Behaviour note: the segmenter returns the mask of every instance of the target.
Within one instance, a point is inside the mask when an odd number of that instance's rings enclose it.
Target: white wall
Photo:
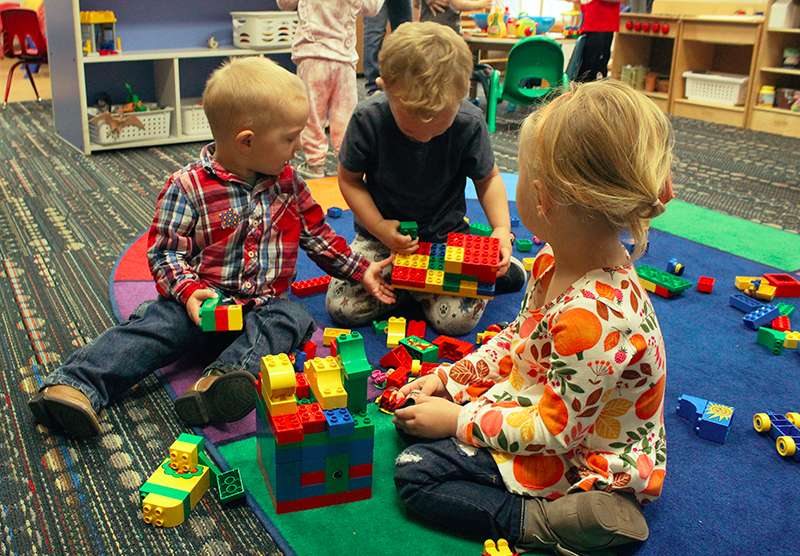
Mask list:
[[[521,12],[526,12],[531,15],[539,15],[552,16],[558,18],[561,13],[572,9],[572,2],[559,0],[505,0],[504,4],[508,6],[512,14],[517,14]]]

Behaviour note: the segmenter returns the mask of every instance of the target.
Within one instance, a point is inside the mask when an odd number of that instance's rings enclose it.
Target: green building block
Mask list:
[[[345,375],[352,376],[362,373],[367,373],[371,372],[372,368],[367,358],[364,345],[364,340],[359,332],[355,331],[345,334],[340,334],[337,338],[337,352],[341,360]]]
[[[222,505],[229,505],[237,501],[244,499],[245,495],[245,491],[239,468],[233,468],[221,474],[217,477],[217,492],[219,500]]]
[[[531,252],[533,244],[532,240],[524,239],[516,239],[515,242],[516,249],[521,252]]]
[[[429,259],[428,268],[429,270],[433,270],[444,271],[445,262],[443,258],[438,257],[434,257]]]
[[[789,316],[796,310],[795,306],[787,303],[780,302],[775,305],[778,309],[781,316]]]
[[[488,237],[491,236],[493,230],[491,226],[486,224],[478,223],[470,223],[469,233],[473,235]]]
[[[368,385],[369,372],[355,376],[346,375],[344,381],[344,387],[348,394],[348,401],[347,408],[352,414],[366,410],[367,405]]]
[[[355,434],[364,435],[372,435],[374,438],[374,424],[371,417],[369,417],[366,410],[360,412],[351,414],[354,421]]]
[[[453,274],[445,273],[442,287],[444,291],[451,292],[459,292],[460,280],[458,276]]]
[[[425,362],[433,363],[437,362],[439,358],[438,347],[425,339],[414,336],[408,336],[408,337],[401,339],[399,343],[404,346],[411,356],[412,359],[416,359]]]
[[[388,321],[382,321],[372,320],[372,326],[374,331],[376,335],[386,335],[386,330],[388,326]]]
[[[411,237],[412,239],[416,239],[418,236],[418,226],[416,222],[410,221],[400,221],[398,227],[398,232],[402,235],[406,235]]]
[[[664,288],[672,294],[678,294],[693,286],[692,282],[681,277],[668,273],[647,265],[642,265],[636,268],[638,274],[641,278]]]
[[[331,455],[325,458],[325,476],[326,494],[333,494],[343,492],[347,490],[349,481],[349,454],[345,454]]]
[[[785,332],[773,330],[773,329],[765,327],[760,327],[758,330],[757,339],[757,343],[767,348],[775,355],[779,355],[783,352],[785,337],[786,336]]]
[[[200,310],[200,326],[202,331],[207,332],[212,332],[216,330],[216,325],[215,310],[219,303],[221,298],[219,297],[206,299],[202,304]]]

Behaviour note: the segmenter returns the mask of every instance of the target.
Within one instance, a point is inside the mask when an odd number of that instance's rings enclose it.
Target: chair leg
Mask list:
[[[33,88],[38,102],[42,102],[42,99],[39,94],[35,82],[32,71],[30,70],[30,66],[26,63],[24,66],[28,77],[31,84]]]
[[[13,74],[16,68],[24,62],[20,61],[12,65],[9,70],[6,83],[4,100],[3,104],[4,109],[7,105],[11,87]]]
[[[500,93],[501,89],[499,75],[499,71],[495,70],[492,73],[487,101],[487,122],[488,132],[491,134],[495,133],[496,129],[496,116],[497,106],[500,100]]]

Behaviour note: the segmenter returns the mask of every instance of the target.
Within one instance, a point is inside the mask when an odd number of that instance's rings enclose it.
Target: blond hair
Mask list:
[[[404,108],[428,121],[444,110],[458,105],[467,95],[473,64],[471,53],[463,39],[452,28],[432,22],[403,23],[385,40],[379,55],[380,75],[387,89]]]
[[[272,61],[262,57],[250,57],[234,58],[226,62],[213,72],[207,82],[203,96],[203,107],[215,139],[219,140],[224,134],[234,134],[244,128],[266,126],[281,114],[281,105],[291,100],[305,98],[305,86],[299,78]]]
[[[621,82],[613,81],[600,81],[576,86],[527,118],[522,127],[519,146],[519,161],[529,177],[540,180],[557,203],[579,207],[592,214],[599,215],[619,231],[629,231],[635,243],[634,259],[642,254],[646,246],[650,219],[663,212],[664,208],[659,199],[659,194],[670,175],[673,141],[670,122],[663,112],[647,97]]]

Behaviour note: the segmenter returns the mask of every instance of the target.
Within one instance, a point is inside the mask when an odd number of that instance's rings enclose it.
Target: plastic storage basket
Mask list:
[[[158,109],[153,109],[146,112],[134,112],[129,115],[138,118],[144,127],[143,129],[133,125],[128,125],[113,131],[109,124],[101,121],[92,121],[93,116],[97,114],[95,110],[89,112],[90,119],[89,128],[91,142],[100,145],[113,144],[170,137],[171,116],[174,109],[170,107]]]
[[[284,12],[264,11],[262,12],[231,12],[233,28],[233,40],[234,46],[241,48],[271,50],[272,49],[287,48],[291,46],[298,24],[297,12]]]
[[[745,75],[722,73],[718,72],[710,73],[687,71],[682,74],[686,81],[686,87],[685,94],[687,99],[704,101],[733,106],[744,105],[749,77]]]
[[[181,109],[183,134],[188,135],[207,135],[211,134],[211,129],[201,104],[200,105],[201,98],[188,98],[181,100],[182,107]]]

